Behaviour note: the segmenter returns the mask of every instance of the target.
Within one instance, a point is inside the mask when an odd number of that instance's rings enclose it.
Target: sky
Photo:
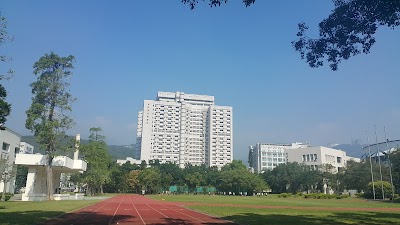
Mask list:
[[[247,162],[248,146],[258,143],[280,143],[307,142],[313,145],[327,146],[332,143],[349,143],[354,139],[361,139],[363,143],[367,142],[367,131],[372,141],[375,125],[380,142],[384,139],[383,129],[385,125],[389,139],[400,139],[400,103],[399,98],[400,70],[400,31],[381,27],[376,34],[376,43],[369,54],[356,56],[340,64],[337,72],[330,71],[328,66],[311,69],[292,47],[291,41],[296,40],[297,24],[303,22],[310,26],[309,36],[318,37],[317,24],[328,16],[333,8],[332,2],[315,0],[299,1],[286,0],[278,1],[266,1],[258,0],[250,7],[245,7],[240,0],[232,0],[220,7],[210,7],[200,0],[196,10],[191,10],[179,0],[113,1],[92,0],[80,1],[42,0],[32,1],[1,0],[0,13],[8,19],[7,31],[14,36],[14,41],[0,47],[2,54],[13,58],[12,62],[0,64],[1,72],[11,68],[16,72],[10,81],[1,81],[8,92],[7,101],[12,104],[12,112],[6,124],[9,128],[23,135],[32,134],[25,128],[26,110],[30,107],[32,94],[29,84],[37,80],[33,73],[33,65],[41,56],[52,51],[61,56],[73,55],[76,59],[74,73],[71,79],[71,94],[78,99],[72,106],[72,116],[77,124],[69,134],[81,133],[82,138],[87,138],[90,127],[101,127],[109,144],[123,145],[135,143],[137,120],[137,112],[141,110],[145,99],[155,99],[157,91],[182,92],[215,96],[216,105],[233,106],[234,147],[234,158]]]

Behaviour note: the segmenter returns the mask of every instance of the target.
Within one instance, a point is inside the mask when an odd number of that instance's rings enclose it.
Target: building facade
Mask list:
[[[277,165],[289,162],[297,162],[309,166],[313,169],[317,169],[324,164],[329,164],[333,166],[333,172],[338,172],[341,168],[345,167],[347,162],[351,160],[359,162],[361,159],[347,156],[345,151],[324,147],[320,146],[312,147],[302,143],[282,144],[263,144],[259,143],[254,146],[249,146],[249,163],[250,169],[256,173],[259,173],[266,170],[273,170]]]
[[[304,148],[308,146],[301,143],[295,142],[297,143],[285,144],[259,143],[254,146],[249,146],[249,153],[248,160],[249,166],[253,172],[259,173],[265,170],[271,170],[280,164],[283,164],[287,162],[287,154],[285,150],[289,149],[293,149]]]
[[[140,160],[159,160],[160,163],[171,162],[178,164],[182,168],[188,163],[195,165],[205,164],[209,166],[216,166],[220,167],[233,161],[233,138],[232,115],[232,107],[214,105],[214,96],[188,94],[181,92],[158,92],[156,100],[144,100],[143,111],[138,112],[138,122],[136,143],[140,153]]]
[[[359,162],[361,160],[358,158],[347,156],[345,151],[325,147],[319,146],[314,147],[309,147],[298,149],[287,149],[288,162],[294,162],[303,163],[309,166],[313,169],[317,169],[320,165],[329,164],[334,167],[332,172],[338,172],[341,168],[345,167],[347,162],[351,160]]]
[[[12,172],[15,161],[16,154],[20,152],[21,135],[15,132],[8,128],[5,128],[5,130],[0,130],[0,143],[2,146],[0,157],[0,177],[1,175],[0,183],[0,192],[3,192],[4,188],[6,189],[6,192],[14,193],[15,183],[15,176],[9,177]],[[5,179],[8,182],[4,182]]]

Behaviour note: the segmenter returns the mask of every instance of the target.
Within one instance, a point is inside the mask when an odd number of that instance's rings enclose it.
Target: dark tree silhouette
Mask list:
[[[379,26],[386,26],[393,29],[400,24],[400,0],[333,0],[335,7],[330,16],[319,23],[319,37],[315,39],[306,36],[306,31],[308,28],[304,22],[299,24],[299,30],[297,34],[298,40],[292,42],[294,49],[301,53],[301,58],[306,60],[310,67],[318,67],[323,66],[325,60],[328,62],[331,70],[335,71],[338,69],[338,65],[343,59],[346,60],[353,56],[363,53],[368,54],[375,41],[374,36]]]
[[[379,26],[386,26],[393,29],[400,25],[400,0],[332,0],[335,7],[330,15],[319,24],[319,38],[311,38],[306,35],[306,32],[309,27],[303,22],[298,24],[299,29],[297,35],[298,39],[292,42],[294,49],[300,53],[302,59],[306,60],[310,67],[316,68],[324,65],[325,60],[329,63],[331,70],[336,71],[340,62],[358,54],[363,53],[368,54],[375,41],[374,36]],[[201,0],[207,2],[212,8],[228,2],[228,0]],[[188,4],[193,11],[199,0],[182,0],[183,4]],[[246,7],[255,3],[255,0],[242,0]]]

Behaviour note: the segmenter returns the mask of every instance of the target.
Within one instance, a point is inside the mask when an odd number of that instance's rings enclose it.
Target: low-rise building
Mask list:
[[[345,151],[319,146],[308,146],[307,144],[297,143],[298,142],[290,144],[268,144],[258,143],[254,146],[249,147],[249,168],[256,173],[259,173],[266,170],[271,170],[280,164],[284,164],[288,162],[298,162],[309,166],[314,169],[316,169],[325,164],[331,164],[336,172],[341,168],[346,166],[346,162],[350,160],[359,161],[361,159],[347,156]]]
[[[297,142],[296,143],[286,144],[261,143],[258,143],[254,146],[249,146],[249,155],[248,157],[249,167],[253,169],[250,170],[256,172],[254,173],[259,173],[265,170],[270,170],[274,169],[277,165],[287,163],[287,156],[285,150],[288,149],[295,149],[307,147],[308,145]]]
[[[321,146],[309,147],[302,148],[296,149],[286,149],[287,157],[287,162],[295,162],[302,163],[309,166],[313,169],[316,169],[325,164],[329,164],[333,166],[334,170],[333,172],[338,172],[341,168],[345,167],[347,162],[351,160],[360,162],[361,159],[347,156],[345,151],[330,148]]]

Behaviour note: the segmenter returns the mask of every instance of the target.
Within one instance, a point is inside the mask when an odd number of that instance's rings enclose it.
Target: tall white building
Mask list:
[[[285,151],[287,149],[293,149],[304,148],[308,146],[301,143],[295,142],[297,143],[285,144],[259,143],[254,146],[249,146],[249,154],[248,158],[249,166],[255,171],[253,172],[259,173],[265,170],[270,170],[274,169],[277,165],[287,163],[287,155]]]
[[[180,92],[158,92],[156,100],[145,100],[143,110],[138,113],[137,141],[137,145],[140,150],[140,159],[148,161],[157,159],[162,163],[169,162],[173,162],[182,167],[187,163],[194,165],[198,165],[205,164],[209,166],[216,166],[220,167],[233,161],[233,138],[232,115],[232,107],[214,105],[214,96],[187,94]]]

